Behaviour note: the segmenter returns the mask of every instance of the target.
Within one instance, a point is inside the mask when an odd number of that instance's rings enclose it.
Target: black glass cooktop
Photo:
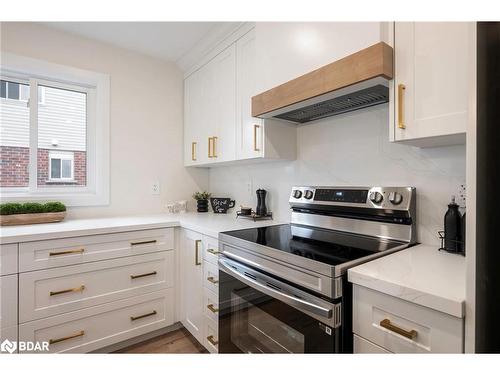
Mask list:
[[[402,242],[392,241],[386,241],[371,237],[350,234],[348,233],[287,224],[223,232],[224,235],[230,236],[278,250],[335,266],[399,246],[403,244]]]

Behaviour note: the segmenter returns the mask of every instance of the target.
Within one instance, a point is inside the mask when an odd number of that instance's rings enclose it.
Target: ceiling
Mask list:
[[[75,34],[114,45],[168,61],[177,62],[186,55],[207,35],[212,34],[224,24],[221,22],[43,22],[44,25]]]

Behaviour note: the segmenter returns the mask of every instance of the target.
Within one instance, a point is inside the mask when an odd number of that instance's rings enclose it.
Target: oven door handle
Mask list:
[[[267,295],[277,299],[289,305],[326,318],[331,318],[333,313],[333,308],[326,308],[285,293],[258,282],[242,274],[231,267],[231,261],[225,258],[219,258],[219,267],[223,269],[223,271],[242,282],[251,287]]]

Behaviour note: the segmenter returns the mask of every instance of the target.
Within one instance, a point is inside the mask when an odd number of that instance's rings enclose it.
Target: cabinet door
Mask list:
[[[394,137],[395,141],[416,140],[416,146],[431,146],[443,144],[464,143],[468,109],[468,75],[472,51],[470,39],[472,23],[426,22],[396,22],[394,29],[395,69],[395,100]]]
[[[184,161],[186,166],[202,164],[208,162],[208,149],[206,139],[208,118],[207,113],[210,107],[209,98],[209,94],[207,91],[207,82],[209,79],[209,68],[203,67],[185,79],[184,86],[184,146]]]
[[[219,54],[208,64],[212,71],[212,79],[209,90],[213,105],[208,113],[212,113],[214,124],[215,134],[212,134],[212,162],[233,161],[236,157],[236,46],[233,44]]]
[[[251,116],[251,98],[258,93],[256,89],[256,48],[255,29],[253,29],[236,42],[237,68],[237,84],[236,121],[237,127],[236,131],[237,151],[237,159],[243,159],[259,157],[263,157],[263,127],[262,120]]]
[[[180,258],[181,268],[181,278],[180,282],[181,288],[181,301],[182,305],[181,314],[181,320],[183,324],[200,343],[203,342],[203,316],[204,312],[203,305],[203,271],[202,266],[203,248],[202,235],[198,233],[186,230],[182,230]]]

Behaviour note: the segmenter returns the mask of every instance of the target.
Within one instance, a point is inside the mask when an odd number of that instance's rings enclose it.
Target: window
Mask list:
[[[0,189],[4,200],[60,200],[69,206],[84,205],[107,204],[109,200],[108,138],[109,134],[109,77],[102,74],[71,68],[13,55],[7,53],[2,56],[1,76],[0,127],[1,136],[0,141]]]
[[[22,84],[24,83],[2,80],[0,82],[1,89],[0,90],[0,97],[6,99],[15,100],[23,102],[27,102],[29,98],[29,92],[30,88],[28,84]],[[44,104],[45,94],[44,90],[41,86],[39,89],[38,100],[40,104]]]
[[[74,153],[58,153],[50,152],[49,157],[49,181],[73,181],[74,171]]]

